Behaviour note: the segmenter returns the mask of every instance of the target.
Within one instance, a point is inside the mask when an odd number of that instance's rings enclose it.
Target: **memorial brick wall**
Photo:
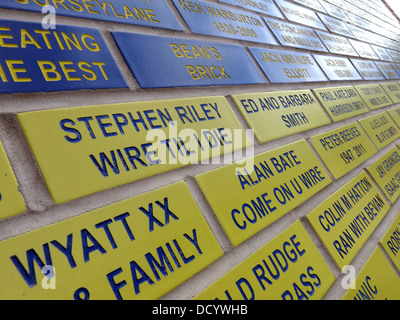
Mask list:
[[[39,299],[258,300],[358,299],[363,300],[400,299],[400,22],[382,0],[155,0],[6,0],[0,6],[0,299]]]

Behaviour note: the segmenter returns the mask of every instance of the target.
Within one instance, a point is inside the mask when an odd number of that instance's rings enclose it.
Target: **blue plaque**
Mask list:
[[[379,59],[377,55],[376,55],[374,51],[369,44],[357,40],[351,39],[347,39],[359,55],[360,57],[372,59]]]
[[[296,3],[298,3],[308,7],[314,10],[319,11],[325,13],[326,13],[326,11],[322,6],[318,0],[292,0]]]
[[[275,4],[272,0],[256,0],[252,1],[224,0],[220,0],[220,2],[228,3],[229,4],[234,5],[247,9],[257,12],[259,12],[267,15],[276,17],[281,18],[285,18],[283,16]]]
[[[384,48],[376,45],[371,45],[372,48],[376,54],[379,58],[380,60],[394,62],[393,58],[391,56],[387,50],[387,49]]]
[[[390,49],[387,49],[387,50],[392,58],[393,58],[394,61],[398,63],[400,62],[400,52]]]
[[[325,0],[325,2],[327,2],[336,6],[340,7],[340,8],[348,11],[349,10],[345,3],[344,4],[343,0]]]
[[[271,83],[282,83],[305,82],[312,82],[327,81],[327,79],[316,62],[310,54],[297,52],[273,50],[251,47],[250,51],[265,74]]]
[[[374,62],[381,71],[385,77],[385,78],[389,80],[396,79],[400,79],[400,72],[398,73],[396,69],[391,63],[383,62]]]
[[[363,29],[351,24],[348,24],[348,27],[352,33],[356,38],[357,39],[366,42],[368,42],[368,38],[370,43],[372,39],[370,35],[369,36],[369,31]]]
[[[334,81],[357,80],[362,80],[362,77],[360,75],[351,63],[349,59],[345,58],[329,56],[322,55],[318,55],[314,54],[313,56],[330,80]]]
[[[400,64],[396,63],[392,63],[393,68],[397,71],[397,72],[400,77]]]
[[[350,20],[342,9],[337,6],[339,4],[333,5],[332,4],[325,2],[327,1],[321,1],[321,3],[325,9],[327,13],[331,16],[339,19],[342,21],[350,22]]]
[[[328,29],[330,32],[339,34],[345,36],[355,38],[355,37],[347,26],[347,24],[342,21],[335,18],[330,17],[324,14],[318,13],[317,13],[319,17]]]
[[[277,38],[281,45],[286,46],[311,50],[316,51],[327,52],[327,50],[313,29],[307,27],[301,26],[278,20],[274,19],[270,19],[264,18],[265,21]]]
[[[192,1],[188,2],[183,0],[173,0],[173,2],[192,32],[201,34],[249,41],[267,44],[278,45],[272,35],[264,24],[261,17],[253,14],[206,2],[200,1]]]
[[[176,38],[119,32],[111,32],[125,59],[141,88],[181,87],[196,86],[230,85],[243,84],[257,84],[266,82],[251,60],[244,47],[236,45]]]
[[[348,27],[356,38],[361,41],[374,44],[382,47],[386,47],[387,45],[387,41],[388,39],[381,36],[377,34],[358,27],[354,25],[348,24]]]
[[[0,20],[0,45],[1,49],[0,68],[0,93],[16,93],[39,92],[61,91],[91,89],[120,88],[126,88],[127,86],[105,42],[99,31],[95,29],[59,25],[56,30],[44,30],[41,24],[37,23],[5,20]]]
[[[314,11],[305,8],[283,0],[275,0],[277,4],[283,12],[287,19],[290,21],[302,24],[311,27],[327,31],[327,30]]]
[[[375,64],[374,62],[365,60],[357,59],[351,59],[351,61],[364,80],[384,80],[385,78],[382,73]]]
[[[326,32],[316,31],[318,35],[328,49],[331,53],[346,55],[355,56],[359,56],[347,39],[347,38],[340,36],[333,35],[329,33]]]
[[[357,26],[365,29],[370,30],[370,26],[368,22],[368,21],[357,15],[350,12],[347,12],[347,15],[348,17],[351,21],[353,23]]]
[[[86,0],[62,0],[58,1],[54,0],[51,1],[47,0],[4,0],[0,2],[0,7],[3,8],[32,11],[41,13],[43,8],[47,4],[52,5],[57,15],[61,15],[75,17],[113,22],[176,30],[183,30],[165,1],[165,0],[148,1],[138,0],[110,0],[106,1]]]
[[[385,47],[390,49],[393,50],[399,50],[399,43],[393,40],[388,38],[384,38],[385,42]]]

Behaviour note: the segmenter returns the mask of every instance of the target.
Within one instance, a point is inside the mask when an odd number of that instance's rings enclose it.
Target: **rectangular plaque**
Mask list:
[[[375,63],[377,66],[379,68],[386,78],[387,79],[391,80],[392,79],[400,79],[400,75],[399,74],[391,63],[385,62],[375,62]]]
[[[248,124],[253,129],[258,140],[262,143],[282,137],[305,131],[314,128],[329,124],[331,122],[309,89],[294,91],[271,92],[233,95],[232,97]]]
[[[246,162],[234,163],[196,176],[195,178],[232,243],[235,247],[257,233],[311,197],[331,183],[331,179],[304,139],[301,141],[259,154],[254,157],[248,158]]]
[[[350,59],[353,64],[361,76],[362,76],[364,80],[384,80],[385,78],[381,71],[378,68],[373,61],[368,61],[361,59]]]
[[[351,23],[353,23],[357,26],[364,29],[368,30],[372,30],[371,29],[369,25],[368,21],[356,14],[349,12],[346,13],[346,14],[351,21]]]
[[[323,7],[318,0],[292,0],[296,3],[297,3],[301,4],[310,8],[321,12],[326,13],[326,11]]]
[[[172,185],[74,217],[34,231],[0,242],[0,259],[1,277],[0,299],[79,300],[83,299],[100,300],[108,300],[157,299],[206,267],[222,255],[222,251],[186,185],[183,181]],[[51,283],[41,271],[45,266],[50,267],[55,277],[56,290],[47,290],[41,285]]]
[[[54,5],[55,10],[57,15],[69,16],[79,18],[91,19],[129,24],[183,31],[181,27],[165,0],[150,1],[136,0],[120,0],[98,1],[85,0],[81,1],[66,0],[58,1],[54,0],[50,1],[46,0],[42,1],[34,0],[13,0],[9,1],[2,1],[0,7],[5,8],[31,11],[35,12],[42,13],[43,7],[47,4]]]
[[[276,5],[273,1],[274,0],[254,0],[250,1],[232,0],[220,0],[220,2],[226,3],[244,8],[250,10],[272,16],[284,19],[283,15],[281,13]]]
[[[172,0],[175,5],[192,32],[196,33],[247,41],[276,45],[277,43],[263,22],[261,17],[257,15],[227,7],[196,0],[190,2],[183,0]]]
[[[373,42],[374,42],[375,38],[372,38],[371,35],[372,33],[364,29],[358,27],[350,23],[347,26],[355,37],[359,40],[370,43]]]
[[[400,195],[400,151],[397,146],[388,152],[367,168],[368,171],[381,189],[391,202],[394,203]]]
[[[367,43],[352,39],[347,39],[356,51],[360,57],[371,59],[379,59],[377,55],[376,55],[374,51],[368,43]]]
[[[390,49],[387,49],[387,50],[392,58],[393,58],[394,61],[398,63],[400,62],[400,52]],[[398,44],[397,46],[397,51],[398,49]]]
[[[400,64],[396,63],[392,63],[393,68],[395,69],[399,76],[400,76]]]
[[[252,145],[224,97],[202,97],[171,100],[165,100],[70,108],[53,110],[31,112],[18,114],[18,118],[43,174],[46,183],[55,202],[61,203],[96,192],[104,190],[188,165],[242,148]]]
[[[389,97],[383,89],[379,84],[373,84],[371,85],[363,85],[355,86],[355,88],[360,95],[366,103],[368,107],[372,110],[389,106],[393,104]]]
[[[249,50],[271,83],[318,82],[328,81],[326,77],[314,59],[311,54],[296,52],[267,49],[250,47]]]
[[[346,5],[346,3],[342,0],[325,0],[325,2],[327,2],[336,6],[340,8],[348,11],[349,10]]]
[[[380,243],[385,251],[399,271],[400,271],[400,214],[397,214],[396,218],[393,221],[387,230],[384,236],[381,238]]]
[[[24,199],[19,191],[17,182],[12,168],[9,162],[2,144],[0,140],[0,207],[0,220],[24,212],[26,208]]]
[[[330,116],[334,122],[336,122],[353,117],[357,115],[363,114],[369,111],[368,107],[353,86],[347,86],[345,87],[330,87],[326,88],[314,89],[313,90],[321,103]]]
[[[334,276],[299,220],[254,253],[194,298],[200,300],[279,300],[315,300],[322,299],[335,280]]]
[[[358,274],[353,283],[355,287],[354,289],[350,287],[342,299],[343,300],[393,300],[398,301],[400,298],[400,294],[398,289],[400,285],[400,279],[379,247],[376,247],[373,253],[364,266]]]
[[[368,176],[366,172],[363,172],[357,176],[342,187],[308,214],[307,218],[337,264],[340,268],[349,265],[390,209],[390,205],[386,201],[376,186]]]
[[[58,25],[56,30],[44,30],[40,23],[0,20],[0,44],[2,55],[0,61],[0,93],[20,93],[77,90],[89,89],[128,88],[103,38],[98,30],[88,28]]]
[[[286,46],[297,48],[309,49],[314,51],[327,52],[327,50],[313,29],[306,27],[293,24],[283,21],[268,18],[264,18],[265,21],[274,34],[277,38],[281,45]]]
[[[283,0],[275,0],[275,1],[282,11],[288,20],[294,22],[305,25],[310,27],[319,29],[323,30],[327,30],[314,11],[305,8]]]
[[[386,48],[389,47],[387,43],[387,38],[383,37],[382,35],[378,35],[375,33],[374,33],[367,31],[366,34],[368,38],[368,42],[367,40],[366,42],[377,45],[378,46]],[[389,55],[391,57],[388,51],[387,52]],[[388,61],[393,61],[389,59]]]
[[[316,31],[316,32],[329,51],[329,52],[338,54],[354,56],[359,56],[352,46],[347,38],[341,36],[337,36],[329,33],[320,31]]]
[[[331,81],[335,81],[356,80],[362,80],[362,78],[352,64],[348,58],[344,58],[328,56],[313,54],[314,57],[322,69]]]
[[[391,39],[385,37],[384,39],[385,41],[385,47],[387,48],[389,49],[387,49],[390,54],[390,49],[393,50],[398,50],[398,42]]]
[[[360,119],[360,123],[371,139],[378,148],[378,149],[382,149],[386,146],[400,137],[400,130],[392,119],[387,112],[383,112],[361,120]]]
[[[374,50],[376,54],[379,58],[380,59],[384,61],[394,62],[393,58],[391,57],[389,53],[386,49],[376,45],[371,44],[372,49]]]
[[[322,4],[324,8],[329,15],[338,19],[342,21],[349,22],[350,22],[350,20],[346,14],[339,5],[335,3],[333,6],[332,4],[325,2],[327,1],[321,1]]]
[[[365,31],[364,34],[367,38],[367,42],[363,39],[359,39],[359,40],[382,47],[387,47],[387,44],[386,39],[388,39],[384,37],[375,33],[371,32],[362,29],[358,29],[361,31],[361,30]],[[355,33],[352,30],[353,34]]]
[[[400,84],[395,82],[391,82],[393,83],[382,83],[380,84],[386,93],[395,104],[398,103],[400,103]]]
[[[354,122],[342,127],[318,135],[311,138],[311,142],[323,161],[336,179],[341,177],[352,170],[375,154],[377,151],[375,147],[367,135],[362,129],[360,123]]]
[[[125,59],[141,88],[181,87],[196,86],[205,86],[247,84],[265,83],[264,79],[254,65],[244,47],[237,45],[158,36],[117,32],[111,32]]]
[[[330,17],[327,15],[321,13],[317,13],[322,22],[323,22],[330,32],[342,35],[342,36],[351,37],[355,37],[347,26],[347,24],[340,20],[335,18]]]
[[[397,125],[398,126],[400,127],[400,107],[396,107],[396,108],[391,109],[387,111],[388,113]]]

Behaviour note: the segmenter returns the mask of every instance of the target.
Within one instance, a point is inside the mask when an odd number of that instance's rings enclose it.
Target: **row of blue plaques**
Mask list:
[[[310,82],[346,80],[375,80],[400,78],[398,65],[387,62],[374,62],[365,60],[331,57],[322,55],[251,47],[247,49],[240,45],[120,32],[111,32],[112,35],[126,62],[141,88],[260,84],[267,82],[254,63],[255,60],[270,83]],[[20,93],[50,91],[124,88],[128,87],[100,32],[96,29],[58,25],[56,29],[46,29],[39,23],[0,20],[0,43],[2,54],[0,61],[0,93]],[[181,0],[173,0],[176,6],[180,5],[183,12],[193,14],[196,9],[198,17],[215,15],[212,25],[236,37],[242,33],[247,37],[252,37],[254,42],[259,42],[278,45],[258,16],[247,13],[243,14],[233,11],[222,11],[221,6],[204,3],[196,7]],[[316,51],[327,52],[322,35],[332,37],[333,35],[274,19],[263,19],[282,45],[304,48]],[[34,3],[27,0],[19,0],[25,2],[26,10],[34,10]],[[156,21],[156,16],[149,8],[146,15]],[[161,2],[152,9],[161,9]],[[202,19],[196,26],[200,28]],[[16,2],[9,2],[10,7]]]

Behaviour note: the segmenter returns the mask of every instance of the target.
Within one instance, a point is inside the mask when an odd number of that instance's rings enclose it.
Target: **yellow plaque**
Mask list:
[[[384,193],[392,203],[400,196],[400,151],[398,147],[395,147],[383,156],[370,166],[367,169],[380,188],[382,189]]]
[[[318,135],[311,138],[311,141],[314,147],[335,178],[337,179],[344,175],[365,161],[377,152],[376,148],[362,129],[359,123],[355,122],[350,124]]]
[[[315,89],[313,90],[320,101],[334,122],[337,122],[346,119],[368,112],[369,110],[367,106],[363,100],[357,92],[352,86],[348,86],[344,87],[336,87]]]
[[[227,234],[235,247],[278,219],[311,197],[331,183],[331,179],[305,140],[297,142],[263,153],[247,159],[246,163],[234,163],[199,175],[195,177],[203,192]]]
[[[0,220],[20,213],[24,212],[26,208],[24,199],[19,191],[17,182],[12,169],[9,162],[2,144],[0,140]]]
[[[307,215],[307,218],[325,245],[337,264],[342,268],[350,263],[385,216],[390,207],[378,189],[369,177],[366,172],[363,172],[346,184]]]
[[[374,84],[370,85],[365,85],[355,86],[355,88],[364,100],[368,107],[372,110],[392,105],[393,103],[389,97],[383,89],[379,84]]]
[[[349,288],[342,300],[400,300],[400,279],[388,261],[379,247],[377,247],[367,262],[357,276],[354,283],[355,289]]]
[[[396,107],[398,108],[394,108],[387,111],[399,128],[400,126],[400,107]]]
[[[380,243],[385,251],[400,272],[400,214],[398,214],[380,241]]]
[[[72,108],[24,113],[17,115],[53,198],[58,204],[96,192],[121,185],[207,159],[252,145],[224,97],[203,97],[172,100],[154,101]]]
[[[359,121],[362,126],[379,150],[383,148],[400,137],[400,131],[398,127],[386,111],[372,116]]]
[[[256,137],[261,143],[265,142],[304,131],[331,123],[329,119],[310,90],[301,90],[297,91],[293,91],[273,92],[233,95],[233,99],[251,128],[254,129]]]
[[[386,93],[394,103],[400,103],[400,84],[395,82],[391,83],[382,83],[380,84]]]
[[[103,299],[157,299],[197,273],[222,255],[222,251],[184,182],[175,184],[43,228],[23,235],[0,242],[0,258],[1,280],[0,299]]]
[[[335,280],[334,276],[305,230],[299,220],[290,227],[276,237],[198,295],[194,299],[203,300],[215,299],[224,300],[276,300],[280,299],[287,300],[321,300]]]

